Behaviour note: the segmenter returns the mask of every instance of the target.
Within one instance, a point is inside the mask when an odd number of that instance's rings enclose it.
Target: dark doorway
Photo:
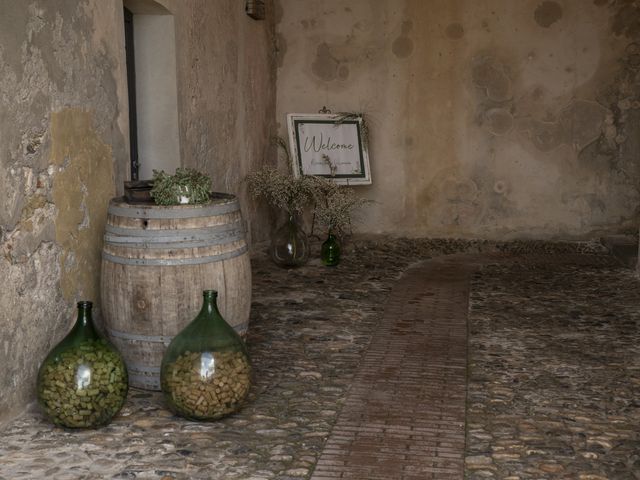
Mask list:
[[[124,7],[124,24],[125,38],[126,60],[129,112],[130,159],[131,171],[131,180],[138,180],[138,171],[139,167],[138,154],[137,120],[136,103],[136,86],[135,65],[134,42],[134,34],[133,13]]]

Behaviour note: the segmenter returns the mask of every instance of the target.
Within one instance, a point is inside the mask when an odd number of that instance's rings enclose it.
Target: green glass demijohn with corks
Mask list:
[[[91,428],[107,425],[119,411],[125,402],[128,390],[128,378],[126,366],[120,354],[113,345],[97,332],[92,321],[92,301],[80,301],[77,305],[77,320],[71,331],[46,357],[39,370],[37,382],[37,394],[39,403],[50,420],[57,425],[69,428]]]
[[[202,307],[196,318],[172,340],[163,357],[161,368],[161,387],[170,410],[176,414],[192,420],[203,421],[216,420],[234,412],[241,407],[248,394],[251,382],[251,367],[249,357],[243,341],[235,330],[224,320],[217,307],[217,292],[213,290],[204,290]]]

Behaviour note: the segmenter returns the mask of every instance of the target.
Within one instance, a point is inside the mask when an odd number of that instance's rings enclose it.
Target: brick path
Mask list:
[[[465,421],[467,318],[470,277],[475,268],[468,255],[462,263],[450,257],[444,261],[425,262],[408,270],[393,288],[381,322],[362,361],[340,415],[329,437],[311,480],[346,479],[442,480],[462,478],[464,463],[464,425]]]

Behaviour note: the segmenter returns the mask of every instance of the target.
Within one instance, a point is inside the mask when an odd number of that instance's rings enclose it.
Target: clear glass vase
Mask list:
[[[341,247],[338,239],[330,229],[327,239],[323,243],[321,247],[321,260],[324,266],[336,266],[340,263]]]
[[[305,264],[309,258],[309,243],[308,236],[300,225],[297,219],[293,214],[289,214],[287,220],[281,227],[276,230],[271,239],[270,253],[273,260],[277,265],[287,268],[297,267]]]
[[[128,377],[125,364],[121,356],[114,346],[98,334],[93,325],[91,312],[92,302],[82,301],[77,304],[78,312],[77,321],[68,335],[48,354],[39,370],[37,384],[38,401],[46,414],[55,424],[70,428],[90,428],[105,425],[118,413],[125,401],[128,390]]]
[[[161,387],[169,407],[175,414],[194,420],[203,421],[215,420],[232,413],[240,408],[249,391],[251,370],[248,354],[241,338],[235,331],[222,317],[217,307],[217,291],[206,289],[203,293],[203,305],[196,318],[173,339],[164,355],[161,366]]]

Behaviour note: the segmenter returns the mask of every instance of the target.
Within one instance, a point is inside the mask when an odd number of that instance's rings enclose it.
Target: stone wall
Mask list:
[[[0,421],[14,415],[35,397],[35,374],[47,351],[65,335],[74,319],[76,301],[84,298],[95,301],[99,317],[99,283],[100,253],[108,199],[122,191],[122,181],[128,178],[128,112],[124,44],[122,0],[38,0],[26,1],[0,0],[0,192],[0,276],[5,284],[0,293]],[[263,162],[268,153],[275,106],[275,85],[272,55],[272,21],[256,22],[245,15],[243,3],[230,0],[211,2],[202,0],[168,1],[161,2],[175,17],[178,67],[178,92],[182,165],[198,167],[214,176],[214,188],[240,194],[246,217],[253,219],[254,204],[250,204],[240,180],[252,164]],[[258,220],[249,223],[255,238],[263,236],[264,225]],[[143,9],[151,0],[136,0],[131,2]]]
[[[0,132],[0,190],[4,193],[0,209],[0,273],[4,286],[0,291],[0,362],[3,366],[0,382],[0,418],[16,412],[33,399],[35,373],[47,350],[65,334],[70,324],[74,302],[80,299],[97,300],[101,241],[108,199],[114,195],[116,182],[125,178],[127,148],[125,140],[127,107],[125,102],[126,77],[120,59],[123,48],[123,35],[113,35],[111,30],[122,23],[122,12],[115,2],[19,2],[4,0],[0,2]]]
[[[622,231],[637,227],[640,96],[638,36],[639,2],[631,0],[426,0],[321,0],[314,2],[277,0],[278,75],[277,117],[281,136],[286,136],[285,115],[292,112],[315,113],[324,105],[333,110],[363,112],[368,123],[373,186],[357,188],[362,195],[376,201],[363,216],[357,229],[362,232],[417,236],[472,237],[494,239],[525,238],[589,238],[605,232]]]

